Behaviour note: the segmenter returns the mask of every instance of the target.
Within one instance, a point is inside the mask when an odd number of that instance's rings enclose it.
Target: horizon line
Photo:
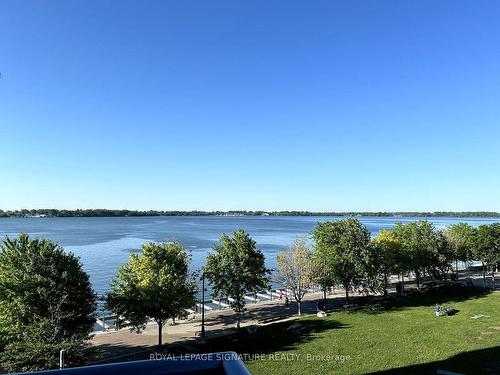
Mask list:
[[[114,214],[110,216],[128,216],[132,215],[139,216],[180,216],[188,214],[195,214],[199,216],[229,215],[234,214],[244,216],[253,216],[266,215],[279,216],[285,214],[292,216],[347,216],[351,215],[386,216],[410,215],[417,216],[426,216],[430,215],[439,216],[448,216],[452,215],[461,216],[477,216],[481,215],[485,216],[500,216],[500,212],[476,210],[472,211],[450,211],[446,210],[418,211],[413,210],[403,211],[386,211],[382,210],[368,211],[346,211],[342,210],[336,211],[296,210],[187,210],[129,209],[91,208],[64,209],[54,208],[23,208],[21,209],[0,209],[0,213],[9,216],[13,216],[21,214],[36,214],[50,216],[63,216],[67,215],[76,216],[83,214],[82,216],[107,216],[103,214]]]

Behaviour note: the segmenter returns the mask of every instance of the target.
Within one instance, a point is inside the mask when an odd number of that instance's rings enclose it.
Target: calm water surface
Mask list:
[[[258,246],[264,253],[269,267],[274,267],[276,254],[297,237],[309,235],[318,222],[339,219],[331,217],[118,217],[114,218],[0,218],[0,236],[14,236],[23,231],[34,237],[45,237],[57,242],[65,248],[80,257],[85,269],[89,273],[96,292],[103,293],[109,288],[109,284],[118,267],[126,261],[130,252],[138,252],[142,243],[149,241],[168,241],[174,239],[179,240],[185,248],[192,252],[192,268],[198,268],[202,265],[207,254],[223,233],[230,233],[239,228],[245,229],[256,241]],[[361,217],[359,219],[374,236],[379,230],[392,228],[397,221],[408,222],[419,218]],[[438,229],[460,221],[467,222],[474,226],[497,221],[499,219],[481,218],[431,218]]]

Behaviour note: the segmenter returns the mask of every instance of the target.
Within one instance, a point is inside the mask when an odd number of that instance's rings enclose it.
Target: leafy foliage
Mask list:
[[[366,228],[356,219],[349,218],[344,220],[323,222],[318,224],[313,233],[313,237],[316,242],[315,250],[317,258],[323,260],[326,267],[330,268],[330,277],[335,280],[343,286],[346,292],[346,297],[348,301],[350,292],[361,286],[366,269],[365,266],[366,252],[370,241],[370,234]]]
[[[457,223],[452,225],[444,232],[453,250],[455,258],[464,262],[468,261],[473,254],[470,254],[474,247],[475,235],[476,230],[471,226],[467,223]]]
[[[433,224],[425,220],[421,220],[417,222],[411,222],[406,224],[396,223],[394,233],[401,242],[404,253],[404,256],[407,260],[409,268],[414,272],[416,279],[417,287],[420,287],[420,278],[423,273],[433,267],[435,261],[438,257],[439,240]]]
[[[324,242],[319,243],[318,240],[325,235],[318,233],[312,237],[315,239],[315,243],[313,255],[316,276],[315,279],[316,283],[322,288],[324,301],[326,304],[326,297],[327,291],[334,287],[336,283],[334,271],[335,257],[335,252],[331,251],[331,247]]]
[[[276,281],[286,288],[291,290],[298,306],[298,315],[301,315],[301,302],[310,287],[312,287],[315,280],[315,271],[313,255],[304,238],[297,238],[292,246],[277,255],[277,266]]]
[[[61,340],[53,337],[53,323],[48,320],[42,320],[26,327],[14,340],[7,344],[4,350],[0,355],[2,366],[6,371],[32,371],[43,370],[49,368],[57,368],[59,364],[59,353],[61,349],[65,349],[65,366],[72,367],[81,365],[97,356],[97,349],[89,342],[87,334],[76,334],[68,338]]]
[[[230,306],[238,314],[237,326],[239,329],[241,315],[245,310],[245,293],[252,292],[257,292],[267,288],[269,281],[267,275],[269,271],[265,266],[265,258],[262,252],[256,248],[256,243],[244,230],[239,229],[234,232],[232,238],[225,234],[220,237],[220,244],[213,246],[214,253],[208,254],[204,271],[212,287],[214,297],[221,295],[231,297]]]
[[[96,298],[91,287],[88,275],[84,272],[78,259],[74,255],[65,253],[63,249],[53,242],[45,239],[30,239],[27,234],[22,234],[16,239],[6,238],[0,248],[0,332],[4,333],[0,341],[5,350],[1,358],[2,366],[13,371],[22,371],[56,367],[58,363],[58,350],[66,347],[71,348],[69,364],[74,357],[74,363],[80,363],[78,359],[89,355],[87,341],[90,337],[95,319]],[[39,357],[39,350],[44,350],[44,355]]]
[[[384,292],[387,296],[388,280],[389,275],[402,273],[406,270],[404,261],[405,259],[402,253],[402,246],[401,242],[394,232],[389,230],[381,230],[378,236],[372,239],[372,244],[375,248],[380,272],[382,274],[383,280],[382,288]]]
[[[452,270],[451,263],[455,259],[455,254],[452,247],[449,242],[445,231],[439,231],[436,234],[437,243],[436,241],[436,251],[432,254],[430,254],[434,257],[430,260],[430,264],[427,268],[428,273],[436,279],[441,280],[447,280],[449,274]]]
[[[476,258],[486,264],[489,268],[491,273],[492,285],[495,286],[495,267],[497,267],[500,262],[500,223],[495,223],[488,225],[481,225],[476,229],[475,244],[475,248],[474,252]]]
[[[500,262],[500,223],[494,223],[489,225],[480,225],[477,229],[475,239],[475,254],[477,259],[482,261],[487,264],[492,265]]]
[[[473,257],[473,253],[475,245],[476,229],[471,226],[467,223],[456,223],[447,228],[443,233],[449,245],[453,257],[455,261],[457,276],[458,278],[458,261],[464,261],[468,270],[469,268],[469,260]]]
[[[141,255],[131,254],[128,262],[121,266],[112,282],[112,288],[107,297],[107,306],[119,316],[118,325],[130,327],[137,332],[141,332],[145,328],[148,321],[152,319],[158,324],[159,334],[158,343],[162,345],[162,329],[168,319],[173,319],[187,314],[186,310],[194,305],[194,299],[196,288],[193,274],[189,272],[190,257],[178,241],[167,243],[154,243],[150,242],[143,245]]]

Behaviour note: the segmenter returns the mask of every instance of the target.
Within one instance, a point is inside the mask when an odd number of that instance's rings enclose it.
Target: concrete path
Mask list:
[[[100,349],[105,360],[129,360],[133,352],[143,357],[144,352],[155,348],[158,342],[158,327],[156,323],[150,323],[142,333],[138,334],[127,329],[115,330],[96,333],[92,343]],[[284,300],[262,301],[255,304],[247,304],[247,311],[243,316],[241,326],[245,327],[253,325],[264,325],[295,318],[297,311],[296,303],[291,303],[286,307]],[[201,313],[197,313],[195,319],[188,321],[180,321],[173,325],[165,325],[163,330],[162,339],[163,343],[190,346],[194,345],[201,330]],[[231,334],[236,331],[236,316],[231,309],[205,311],[205,329],[207,338]],[[305,296],[302,306],[303,314],[316,313],[316,301],[322,300],[322,293],[313,293]],[[342,291],[328,296],[329,306],[342,305],[345,299]]]
[[[158,326],[154,323],[150,323],[142,333],[138,334],[127,329],[113,330],[96,333],[93,339],[93,344],[101,350],[103,361],[115,361],[145,358],[144,353],[154,350],[158,342]],[[295,318],[297,311],[296,303],[292,302],[286,307],[284,301],[278,299],[271,301],[262,301],[255,304],[247,304],[247,311],[244,315],[241,323],[242,327],[253,325],[264,325]],[[188,349],[194,345],[201,330],[201,313],[197,313],[195,319],[187,321],[180,321],[173,325],[164,325],[162,340],[164,344],[172,344],[184,346]],[[207,338],[231,334],[235,332],[236,322],[236,316],[230,308],[217,310],[205,311],[205,328]],[[310,293],[305,296],[302,308],[304,314],[316,314],[316,301],[322,300],[322,293]],[[336,290],[334,294],[327,295],[329,308],[343,305],[345,301],[343,290]],[[482,275],[476,273],[473,277],[473,285],[483,287]],[[405,286],[406,291],[416,286],[413,280],[408,280]],[[354,293],[351,298],[355,299],[359,294]],[[389,291],[395,293],[394,287]]]

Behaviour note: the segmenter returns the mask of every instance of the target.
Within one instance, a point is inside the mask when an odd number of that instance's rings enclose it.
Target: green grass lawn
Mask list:
[[[353,312],[332,312],[327,318],[303,317],[296,320],[306,328],[301,335],[293,335],[285,329],[295,322],[282,323],[262,328],[255,334],[242,333],[229,337],[217,339],[209,343],[208,351],[234,350],[239,353],[264,354],[260,359],[247,361],[247,366],[253,374],[322,374],[326,373],[343,374],[392,373],[435,373],[436,368],[472,374],[487,373],[485,368],[500,364],[500,293],[481,294],[473,289],[463,287],[430,295],[409,297],[394,301],[380,312],[373,312],[369,309]],[[448,303],[460,311],[454,316],[435,317],[433,307],[436,302]],[[479,313],[490,317],[475,320],[470,318]],[[330,358],[320,356],[330,354]]]

